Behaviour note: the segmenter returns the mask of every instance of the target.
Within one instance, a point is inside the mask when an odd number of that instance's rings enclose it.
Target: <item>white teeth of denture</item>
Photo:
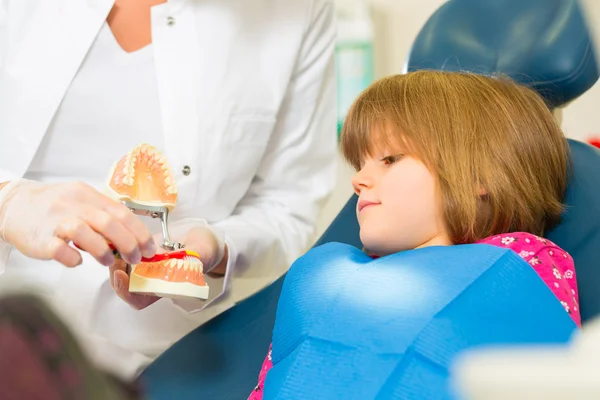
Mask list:
[[[127,154],[124,161],[124,166],[122,172],[123,176],[122,183],[125,185],[132,186],[134,183],[135,169],[134,169],[137,158],[137,151],[132,151]]]
[[[171,268],[182,269],[187,272],[188,270],[196,272],[203,271],[201,266],[200,261],[194,258],[190,260],[174,259],[168,260],[164,265]]]
[[[122,171],[122,184],[128,186],[133,186],[135,183],[135,167],[140,155],[147,155],[147,166],[152,169],[159,168],[163,171],[163,177],[165,178],[165,182],[167,194],[172,195],[177,194],[177,189],[166,158],[156,151],[153,147],[146,144],[142,144],[127,154],[124,161],[124,165]]]

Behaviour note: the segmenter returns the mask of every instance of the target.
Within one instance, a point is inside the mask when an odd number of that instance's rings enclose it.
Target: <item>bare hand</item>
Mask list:
[[[132,293],[129,291],[130,277],[130,265],[125,262],[124,260],[118,259],[109,269],[111,285],[119,297],[133,308],[137,310],[144,309],[160,299],[159,297],[150,294]]]

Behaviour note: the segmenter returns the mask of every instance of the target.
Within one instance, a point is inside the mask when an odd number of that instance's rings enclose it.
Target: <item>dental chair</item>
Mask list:
[[[470,70],[483,73],[502,72],[525,84],[530,85],[544,96],[550,107],[560,107],[582,94],[596,82],[598,73],[588,33],[584,25],[577,3],[573,0],[450,0],[437,11],[426,24],[414,43],[407,66],[409,70],[426,68]],[[153,400],[174,399],[241,400],[247,398],[257,381],[258,374],[270,343],[277,305],[285,275],[266,288],[189,334],[162,355],[142,373],[140,380],[148,391],[148,397]],[[546,236],[573,255],[577,270],[582,318],[586,321],[600,313],[600,233],[600,152],[591,146],[575,141],[569,141],[573,157],[573,166],[566,199],[568,206],[563,223]],[[360,248],[359,229],[355,214],[356,196],[352,196],[315,246],[330,242],[346,243]]]

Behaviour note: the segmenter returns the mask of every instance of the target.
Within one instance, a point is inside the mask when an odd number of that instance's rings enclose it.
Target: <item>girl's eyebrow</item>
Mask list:
[[[383,156],[383,158],[392,157],[403,156],[407,153],[403,152],[395,152],[391,153],[385,153]]]

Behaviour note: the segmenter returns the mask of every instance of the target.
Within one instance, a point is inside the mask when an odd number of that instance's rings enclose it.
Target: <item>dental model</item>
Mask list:
[[[174,209],[177,199],[177,187],[167,160],[156,148],[147,144],[141,144],[127,154],[113,166],[106,185],[106,194],[129,207],[135,214],[155,218],[160,218],[163,237],[162,247],[168,252],[157,254],[151,258],[143,258],[140,263],[131,267],[129,292],[154,294],[160,297],[179,298],[190,297],[204,299],[208,298],[209,288],[204,279],[202,263],[198,254],[188,250],[182,250],[182,245],[171,241],[168,230],[168,213]]]

